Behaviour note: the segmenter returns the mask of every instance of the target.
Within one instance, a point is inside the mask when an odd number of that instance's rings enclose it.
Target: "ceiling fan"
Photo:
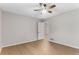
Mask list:
[[[46,10],[48,13],[52,13],[52,9],[56,7],[56,5],[51,3],[39,3],[40,8],[38,9],[33,10],[36,11],[41,11]]]

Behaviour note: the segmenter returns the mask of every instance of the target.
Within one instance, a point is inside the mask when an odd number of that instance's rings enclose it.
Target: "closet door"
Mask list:
[[[45,39],[45,23],[41,22],[39,22],[38,25],[38,40]]]

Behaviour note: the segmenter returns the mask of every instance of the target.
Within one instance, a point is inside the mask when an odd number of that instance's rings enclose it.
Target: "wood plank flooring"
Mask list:
[[[0,49],[0,54],[1,52],[1,47]]]
[[[41,40],[33,42],[23,44],[14,46],[7,47],[2,49],[1,54],[2,55],[79,55],[79,49],[75,49],[70,47],[58,44],[49,42],[47,40],[43,39],[44,40]]]

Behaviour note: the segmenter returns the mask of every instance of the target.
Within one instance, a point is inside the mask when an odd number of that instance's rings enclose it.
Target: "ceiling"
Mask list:
[[[53,13],[49,14],[50,13],[46,13],[42,15],[41,13],[37,11],[33,11],[34,9],[38,9],[39,8],[39,4],[37,3],[0,3],[0,9],[2,9],[2,10],[14,13],[19,14],[26,16],[33,17],[39,19],[45,19],[50,17],[54,17],[52,16],[57,15],[71,10],[79,8],[79,3],[56,3],[56,8],[53,9]]]

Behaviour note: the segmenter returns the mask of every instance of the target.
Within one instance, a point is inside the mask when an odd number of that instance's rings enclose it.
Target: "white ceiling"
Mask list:
[[[55,15],[57,15],[71,10],[79,8],[79,3],[56,3],[56,8],[53,9],[54,12],[52,14],[46,13],[43,15],[40,14],[42,13],[35,11],[32,10],[37,9],[39,8],[39,4],[37,3],[0,3],[0,9],[2,9],[2,10],[14,13],[19,14],[26,16],[32,17],[40,19],[43,19],[54,16]]]

